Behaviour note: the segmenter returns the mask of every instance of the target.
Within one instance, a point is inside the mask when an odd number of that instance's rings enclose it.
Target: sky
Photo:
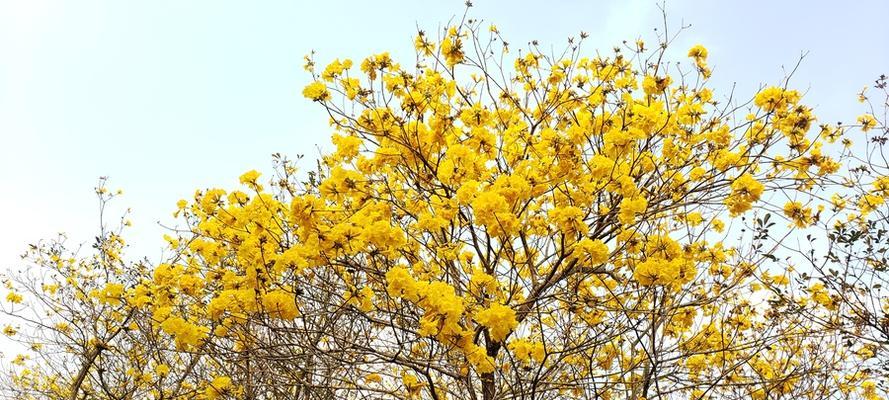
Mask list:
[[[315,49],[320,65],[336,57],[358,59],[384,50],[408,64],[413,58],[412,40],[418,26],[430,33],[464,13],[463,1],[323,1],[95,1],[0,0],[0,211],[0,270],[25,266],[18,257],[29,243],[66,231],[72,244],[87,243],[97,233],[98,211],[93,189],[100,176],[110,176],[110,187],[125,190],[110,215],[131,207],[134,226],[127,235],[131,256],[158,260],[177,199],[191,197],[195,189],[213,187],[234,188],[241,173],[251,169],[270,172],[272,153],[303,154],[310,161],[327,148],[331,132],[324,110],[299,94],[311,78],[302,68],[304,55]],[[717,96],[724,96],[734,85],[739,95],[750,97],[760,86],[778,83],[804,52],[808,52],[790,85],[806,92],[804,103],[812,105],[822,122],[851,121],[864,110],[855,100],[857,91],[883,73],[889,74],[889,1],[756,1],[728,2],[666,1],[669,28],[690,25],[675,42],[676,61],[695,43],[708,47]],[[590,34],[583,48],[588,55],[640,37],[653,44],[653,28],[663,26],[662,15],[656,1],[552,1],[548,2],[475,0],[470,16],[496,24],[515,50],[532,39],[561,50],[569,37],[584,31]]]

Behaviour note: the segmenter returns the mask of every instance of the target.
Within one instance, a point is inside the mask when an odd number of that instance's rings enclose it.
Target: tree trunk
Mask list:
[[[481,374],[482,388],[483,400],[494,400],[496,392],[496,385],[494,372]],[[494,343],[486,334],[486,354],[495,360],[501,346],[499,343]]]
[[[493,373],[486,373],[481,375],[483,399],[486,400],[493,400],[495,393],[495,379]]]
[[[106,348],[105,345],[100,342],[95,345],[94,347],[85,357],[84,363],[81,368],[78,374],[73,381],[70,398],[72,400],[76,400],[78,394],[85,378],[96,359],[102,351]]]

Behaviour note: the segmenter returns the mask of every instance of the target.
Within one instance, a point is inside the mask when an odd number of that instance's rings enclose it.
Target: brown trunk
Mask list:
[[[76,400],[78,394],[85,378],[96,359],[99,355],[106,347],[101,343],[97,343],[93,349],[86,355],[84,362],[78,374],[75,378],[72,385],[70,400]]]
[[[481,375],[482,384],[483,400],[493,400],[495,395],[495,388],[494,373],[486,373]]]
[[[483,400],[494,400],[496,392],[495,376],[493,372],[489,373],[485,373],[481,375],[482,387]],[[486,342],[487,340],[486,351],[487,355],[496,360],[497,353],[501,347],[499,343],[493,343],[486,334]]]

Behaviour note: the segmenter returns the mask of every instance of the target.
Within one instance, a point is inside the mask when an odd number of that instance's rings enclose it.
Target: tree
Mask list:
[[[889,276],[886,252],[889,248],[889,209],[886,204],[889,193],[889,164],[885,148],[889,134],[889,127],[886,123],[889,110],[889,95],[886,76],[882,75],[873,83],[878,103],[874,104],[867,94],[867,86],[859,95],[859,101],[868,105],[867,112],[857,118],[856,124],[844,126],[838,129],[855,129],[858,146],[854,150],[850,139],[846,139],[849,150],[848,163],[832,185],[833,193],[829,200],[833,218],[824,220],[819,226],[825,234],[826,249],[813,246],[800,254],[805,268],[801,274],[800,291],[803,299],[801,311],[821,328],[847,343],[848,351],[855,353],[850,358],[865,375],[872,375],[874,379],[864,381],[861,385],[867,399],[885,398],[889,392],[889,382],[885,378],[889,369],[889,304],[886,291]]]
[[[815,223],[820,217],[803,203],[829,184],[841,163],[822,152],[823,142],[836,140],[843,131],[829,127],[811,133],[815,117],[788,82],[762,89],[749,102],[719,101],[708,85],[707,49],[699,45],[689,50],[690,66],[666,61],[672,37],[664,29],[652,50],[641,40],[589,58],[582,51],[583,33],[557,55],[547,55],[535,44],[515,55],[495,27],[465,17],[435,37],[418,31],[414,67],[404,68],[387,53],[372,55],[359,64],[337,59],[321,70],[311,55],[305,61],[313,80],[302,92],[329,114],[336,149],[303,175],[285,156],[275,155],[275,176],[264,181],[256,170],[240,176],[241,190],[206,189],[179,203],[177,214],[187,227],[168,237],[173,256],[154,266],[98,262],[57,272],[60,280],[91,270],[105,275],[99,280],[80,279],[57,298],[73,307],[72,326],[101,326],[68,338],[57,328],[38,324],[37,331],[54,333],[57,352],[43,346],[34,351],[69,369],[18,367],[8,388],[18,394],[51,398],[430,398],[434,399],[579,398],[820,398],[856,396],[868,375],[851,367],[845,344],[783,294],[792,272],[775,270],[776,252],[794,231]],[[14,303],[48,297],[39,287],[18,285],[7,299]],[[768,234],[771,215],[788,215],[795,223],[780,235]],[[119,236],[101,235],[97,247],[100,261],[107,253],[105,244]],[[72,364],[84,371],[82,380],[72,379]],[[36,266],[55,268],[37,255]],[[56,311],[50,319],[69,318]]]
[[[149,275],[151,266],[144,262],[125,262],[123,232],[129,224],[125,214],[115,226],[107,224],[106,206],[121,192],[111,192],[106,185],[106,178],[102,178],[95,190],[100,205],[99,231],[88,255],[78,246],[71,248],[64,236],[31,245],[23,257],[31,266],[26,270],[21,270],[3,281],[9,291],[2,313],[16,318],[16,324],[7,324],[3,333],[30,350],[30,354],[17,356],[10,364],[13,368],[3,385],[4,395],[10,398],[70,399],[87,398],[117,399],[146,398],[161,388],[172,395],[184,398],[194,395],[194,389],[187,384],[186,375],[193,376],[199,371],[191,371],[181,374],[170,370],[170,365],[191,365],[192,356],[185,353],[169,351],[171,339],[152,328],[150,315],[130,303],[127,290],[136,286]],[[148,364],[155,368],[150,374],[144,369]]]

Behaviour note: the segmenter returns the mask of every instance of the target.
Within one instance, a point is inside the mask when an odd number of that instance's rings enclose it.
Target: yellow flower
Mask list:
[[[412,398],[418,396],[420,392],[425,385],[414,375],[406,373],[402,375],[402,381],[408,393]]]
[[[861,393],[863,397],[867,400],[874,400],[881,399],[881,396],[877,393],[876,388],[877,387],[875,382],[871,380],[867,380],[861,383]]]
[[[804,207],[799,201],[792,201],[785,204],[783,211],[786,216],[791,219],[795,226],[802,228],[812,224],[812,209],[808,207]]]
[[[610,251],[607,245],[600,240],[592,240],[588,238],[583,238],[577,243],[577,247],[581,252],[589,257],[589,261],[594,265],[605,263],[608,259],[610,255]]]
[[[491,339],[496,342],[502,342],[517,326],[516,316],[515,311],[511,308],[502,304],[494,303],[488,308],[481,311],[475,316],[475,320],[480,324],[488,329]]]
[[[306,86],[303,90],[303,96],[314,101],[327,101],[330,97],[330,93],[324,83],[320,82],[313,82]]]
[[[326,67],[321,76],[325,81],[331,82],[345,71],[352,67],[352,60],[347,59],[342,62],[338,59],[336,59]]]
[[[155,372],[158,376],[163,377],[169,374],[170,370],[170,369],[169,365],[165,364],[158,364],[155,368]]]
[[[337,146],[337,156],[344,160],[350,160],[358,155],[362,142],[361,138],[351,135],[345,136],[334,134],[332,137],[333,144]]]
[[[672,82],[672,79],[668,76],[663,77],[659,77],[647,75],[643,80],[642,86],[644,91],[647,95],[652,95],[662,93],[667,89]]]
[[[425,56],[429,56],[433,54],[434,48],[433,44],[426,39],[425,33],[421,32],[415,37],[414,46],[417,51],[421,54]]]
[[[860,212],[862,216],[867,216],[878,207],[884,204],[885,200],[882,196],[870,194],[865,194],[859,198],[858,205]]]
[[[100,303],[112,305],[117,305],[121,303],[124,291],[124,286],[121,284],[113,283],[109,283],[101,290],[92,291],[91,295],[98,300]]]
[[[222,398],[227,394],[229,390],[232,386],[232,381],[230,377],[224,376],[217,376],[211,381],[206,389],[205,388],[204,395],[209,399],[217,399]]]
[[[647,204],[646,199],[640,196],[635,196],[637,197],[625,198],[620,202],[620,210],[618,216],[621,223],[626,224],[630,224],[634,222],[637,215],[645,211]]]
[[[764,89],[755,95],[754,100],[754,104],[766,111],[784,110],[790,106],[795,105],[799,100],[800,96],[798,92],[794,90],[786,90],[782,88],[773,86]]]
[[[692,377],[696,377],[703,371],[708,368],[707,358],[706,354],[696,354],[686,357],[685,364],[689,371],[689,373]]]
[[[680,259],[667,260],[662,258],[650,258],[645,261],[637,264],[633,272],[634,277],[642,286],[663,285],[669,285],[676,281],[679,277],[681,272]]]
[[[685,219],[689,226],[695,227],[703,223],[703,218],[700,212],[691,212],[693,213],[688,213],[685,218]]]
[[[343,78],[340,83],[343,89],[348,100],[354,100],[361,92],[360,81],[356,78]]]
[[[6,298],[7,301],[14,304],[18,304],[22,303],[23,299],[21,295],[14,292],[9,292]]]
[[[182,349],[194,348],[204,341],[209,331],[209,328],[193,324],[181,317],[175,316],[166,319],[160,326],[163,331],[174,337],[177,348]]]
[[[292,320],[299,314],[296,305],[296,300],[293,294],[283,290],[276,290],[265,294],[262,298],[262,303],[266,311],[271,318],[275,318],[287,320]]]
[[[877,125],[877,121],[873,115],[869,114],[862,114],[857,118],[857,122],[861,125],[861,129],[864,133],[868,131]]]
[[[7,324],[3,329],[3,334],[10,337],[16,335],[18,331],[16,328],[12,326]]]
[[[485,226],[490,234],[494,236],[511,235],[517,232],[519,227],[519,223],[518,219],[512,212],[504,197],[500,194],[491,190],[485,190],[474,199],[471,204],[478,222]]]
[[[239,182],[245,185],[249,185],[252,187],[257,187],[262,188],[258,185],[257,181],[261,174],[255,170],[251,170],[246,172],[239,177]]]
[[[818,304],[832,310],[836,308],[836,304],[829,294],[823,283],[817,282],[810,286],[808,290],[810,295],[810,298]]]
[[[746,173],[732,181],[731,185],[732,193],[725,201],[731,214],[734,216],[742,213],[752,208],[752,203],[758,201],[764,190],[764,185],[756,180],[752,175]]]
[[[404,297],[412,300],[417,297],[417,293],[416,282],[407,269],[403,267],[398,266],[390,269],[386,274],[387,288],[387,292],[390,296],[397,297]]]
[[[444,57],[448,67],[451,67],[462,62],[464,58],[461,36],[456,27],[450,27],[445,37],[440,44],[440,49],[441,53]]]
[[[545,359],[545,349],[542,342],[530,341],[526,339],[516,339],[511,341],[508,346],[509,350],[512,351],[516,358],[522,363],[527,364],[532,361],[540,363]]]
[[[689,51],[687,55],[693,58],[698,69],[701,74],[706,78],[710,77],[711,71],[706,64],[706,60],[708,55],[708,50],[702,45],[699,44],[692,47]]]
[[[549,211],[548,216],[556,225],[561,232],[566,235],[573,235],[579,232],[585,231],[587,227],[584,221],[585,216],[583,210],[577,207],[571,206],[565,207],[557,207]]]
[[[687,56],[694,58],[701,58],[706,59],[708,56],[708,51],[702,44],[697,44],[691,48],[688,52]]]
[[[472,344],[468,349],[464,351],[469,362],[476,370],[479,374],[492,373],[495,369],[494,359],[486,353],[485,349],[479,346]]]

